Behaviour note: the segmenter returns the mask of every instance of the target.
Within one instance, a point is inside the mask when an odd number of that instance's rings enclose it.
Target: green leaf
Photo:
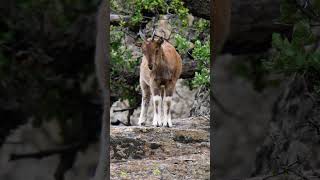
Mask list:
[[[281,48],[283,44],[282,41],[283,43],[283,41],[280,34],[278,33],[273,33],[272,36],[272,47],[277,48]]]
[[[293,39],[292,41],[295,46],[302,47],[311,43],[315,40],[314,39],[311,29],[310,25],[306,20],[302,20],[300,21],[294,25],[292,39]]]
[[[281,13],[280,20],[285,23],[291,23],[295,21],[299,18],[299,15],[297,13],[297,9],[295,3],[291,3],[293,2],[290,0],[282,0],[282,2],[280,6],[280,11]]]

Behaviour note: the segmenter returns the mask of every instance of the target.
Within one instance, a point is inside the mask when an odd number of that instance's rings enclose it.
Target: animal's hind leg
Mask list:
[[[139,126],[144,125],[147,118],[147,113],[150,100],[151,94],[150,88],[145,82],[141,81],[140,84],[142,91],[142,96],[141,111],[138,123]]]

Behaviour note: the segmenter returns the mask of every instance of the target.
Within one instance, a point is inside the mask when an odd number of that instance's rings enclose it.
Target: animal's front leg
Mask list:
[[[165,94],[163,101],[164,113],[164,121],[163,126],[172,127],[171,115],[172,99],[173,93],[175,90],[175,85],[176,81],[171,81],[166,85]]]
[[[172,127],[171,114],[171,106],[172,96],[167,96],[163,98],[165,99],[163,101],[164,111],[164,117],[163,126],[165,126]]]
[[[149,99],[147,98],[142,98],[141,111],[138,123],[139,126],[144,125],[147,118],[147,114],[149,102]]]
[[[160,126],[162,125],[161,118],[161,101],[162,99],[160,95],[155,95],[154,97],[153,95],[154,113],[153,122],[153,126]]]
[[[140,83],[142,91],[142,96],[141,111],[138,123],[139,126],[144,125],[147,118],[147,113],[150,100],[150,97],[151,93],[149,87],[143,82]]]

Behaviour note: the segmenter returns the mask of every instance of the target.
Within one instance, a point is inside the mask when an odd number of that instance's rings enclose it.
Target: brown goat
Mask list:
[[[177,81],[180,76],[182,69],[182,61],[180,56],[172,45],[161,37],[156,39],[153,37],[147,40],[144,39],[142,46],[143,58],[140,67],[140,84],[142,91],[142,104],[140,117],[138,123],[140,126],[144,124],[147,118],[147,112],[151,96],[152,95],[153,99],[154,111],[153,122],[153,126],[165,126],[172,127],[171,114],[171,102],[172,96],[175,90],[175,86]],[[162,109],[163,111],[163,117],[162,114]]]

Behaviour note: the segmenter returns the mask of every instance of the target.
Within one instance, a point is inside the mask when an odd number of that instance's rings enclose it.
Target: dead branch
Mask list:
[[[74,145],[63,146],[65,147],[60,147],[55,149],[41,150],[39,152],[29,153],[16,154],[14,153],[10,155],[10,162],[12,159],[12,161],[16,160],[32,158],[38,159],[42,159],[42,158],[58,154],[64,154],[62,153],[72,152],[81,148],[82,146],[83,148],[83,144],[72,144]]]
[[[122,22],[129,22],[130,20],[130,16],[121,15],[115,14],[110,14],[110,24],[113,25],[118,25]]]

